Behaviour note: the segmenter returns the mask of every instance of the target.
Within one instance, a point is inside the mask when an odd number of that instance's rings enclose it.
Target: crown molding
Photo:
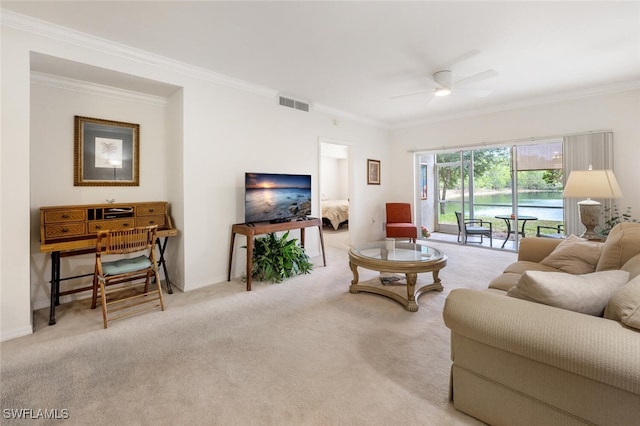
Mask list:
[[[228,76],[118,43],[4,9],[0,9],[0,18],[2,25],[41,36],[145,65],[153,65],[169,71],[261,96],[277,99],[279,91]],[[312,104],[314,111],[387,130],[410,128],[440,122],[553,103],[636,89],[640,88],[640,79],[596,88],[567,92],[560,94],[482,108],[435,116],[413,121],[394,124],[385,123],[320,104]],[[91,93],[109,94],[105,86],[86,83],[71,83],[69,79],[54,79],[52,75],[47,78],[40,76],[33,81],[38,84],[62,85],[73,90],[81,90]],[[124,90],[115,90],[112,87],[111,96],[134,96],[131,91],[126,95]],[[139,94],[139,101],[149,102],[152,97]]]
[[[151,105],[153,106],[164,107],[168,104],[168,99],[161,96],[157,96],[104,85],[72,79],[55,75],[31,71],[31,83],[61,89],[73,91],[92,95],[96,95]]]
[[[63,42],[143,64],[157,66],[167,70],[213,83],[265,97],[277,99],[279,91],[228,76],[128,46],[21,14],[3,9],[0,15],[2,24],[12,28]],[[127,98],[135,100],[136,96],[129,92],[121,90],[108,90],[107,86],[79,82],[53,76],[36,75],[32,81],[37,84],[44,84],[54,87],[62,87],[73,90]],[[389,128],[386,124],[320,104],[314,104],[313,109],[318,112],[341,118],[355,121],[381,128]],[[150,98],[136,98],[141,101],[149,102]]]
[[[640,89],[640,80],[633,80],[594,88],[564,92],[560,94],[533,98],[528,100],[501,104],[495,106],[464,111],[457,113],[437,116],[390,126],[391,130],[403,129],[441,122],[464,118],[467,118],[535,106],[544,105],[591,97],[604,95],[633,90]]]
[[[2,8],[1,19],[2,25],[59,41],[65,43],[96,51],[146,65],[157,66],[166,70],[208,81],[220,85],[248,92],[261,96],[276,98],[278,91],[257,85],[198,67],[174,60],[139,49],[88,34],[14,12]]]

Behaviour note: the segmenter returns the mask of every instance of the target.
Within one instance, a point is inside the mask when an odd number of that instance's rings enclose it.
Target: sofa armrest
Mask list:
[[[614,321],[513,298],[492,292],[467,289],[455,289],[447,297],[443,313],[445,325],[454,332],[481,343],[509,352],[626,390],[635,394],[640,394],[640,339],[640,333]]]
[[[553,239],[538,237],[527,237],[520,240],[520,244],[518,254],[518,261],[529,261],[538,263],[550,254],[562,240],[558,239]]]

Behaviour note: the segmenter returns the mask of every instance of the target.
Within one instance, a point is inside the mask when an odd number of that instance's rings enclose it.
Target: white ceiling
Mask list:
[[[318,2],[164,2],[148,1],[136,2],[2,1],[3,8],[160,55],[264,87],[328,110],[335,110],[393,127],[448,117],[617,90],[640,87],[640,2],[482,2],[400,2],[396,1]],[[479,99],[454,90],[451,96],[430,100],[429,94],[394,99],[390,97],[434,88],[430,76],[446,64],[474,49],[481,53],[452,66],[454,81],[489,69],[497,70],[499,76],[470,86],[479,89],[492,89],[491,95]],[[41,69],[64,74],[64,61],[48,61],[41,57]]]

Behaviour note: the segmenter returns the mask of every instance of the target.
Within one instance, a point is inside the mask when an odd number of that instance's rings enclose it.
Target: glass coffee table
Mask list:
[[[349,288],[350,293],[368,292],[388,297],[400,303],[409,311],[413,312],[418,311],[417,298],[427,291],[443,291],[438,272],[447,265],[447,256],[439,250],[425,245],[386,240],[377,242],[364,243],[349,250],[349,265],[354,277]],[[382,286],[365,285],[359,284],[358,266],[375,271],[405,274],[406,282],[407,297],[405,299],[402,294],[394,292]],[[433,276],[433,282],[416,289],[417,273],[432,272]]]

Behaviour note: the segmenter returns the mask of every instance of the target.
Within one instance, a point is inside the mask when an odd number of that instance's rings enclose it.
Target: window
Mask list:
[[[597,133],[584,135],[551,138],[530,143],[515,143],[489,148],[483,147],[419,153],[419,164],[431,165],[432,176],[427,176],[427,182],[433,180],[433,196],[428,199],[421,199],[420,208],[421,225],[438,233],[457,234],[458,230],[454,211],[462,211],[465,217],[493,221],[495,238],[506,237],[505,222],[495,216],[515,214],[522,216],[531,216],[537,219],[525,223],[525,236],[535,235],[537,226],[555,226],[566,223],[567,233],[578,233],[580,224],[574,200],[563,200],[562,193],[564,182],[571,169],[587,169],[589,164],[594,164],[594,168],[612,168],[612,133]],[[420,189],[425,178],[420,175]]]

